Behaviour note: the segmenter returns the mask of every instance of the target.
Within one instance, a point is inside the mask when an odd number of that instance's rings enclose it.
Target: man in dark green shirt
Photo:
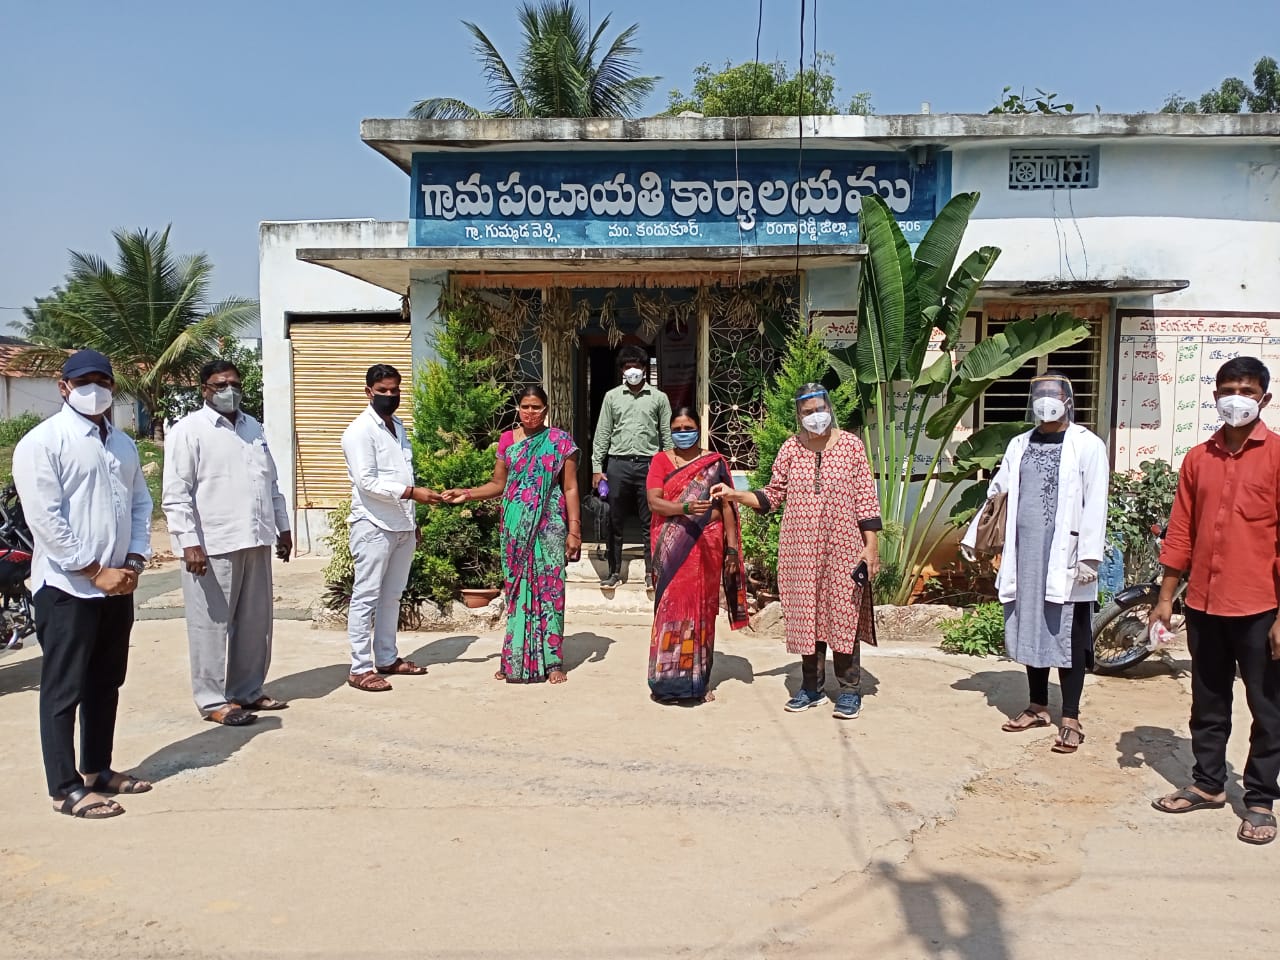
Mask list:
[[[671,450],[671,408],[667,395],[647,383],[649,362],[646,352],[638,346],[627,346],[620,351],[619,360],[623,383],[606,393],[595,431],[593,447],[593,485],[598,489],[600,481],[607,478],[610,515],[607,574],[601,581],[602,586],[613,588],[620,583],[624,523],[633,504],[642,525],[646,588],[653,588],[650,530],[651,519],[647,498],[647,475],[652,457],[661,450]]]

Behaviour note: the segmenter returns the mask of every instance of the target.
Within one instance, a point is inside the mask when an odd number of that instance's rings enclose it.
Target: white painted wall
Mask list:
[[[407,223],[366,220],[326,221],[265,222],[260,225],[259,249],[260,267],[260,299],[266,435],[294,521],[295,543],[301,553],[320,552],[320,539],[327,530],[326,510],[296,510],[291,350],[287,335],[287,316],[292,313],[310,314],[399,311],[401,297],[368,283],[297,259],[298,248],[322,247],[403,247],[408,245]]]

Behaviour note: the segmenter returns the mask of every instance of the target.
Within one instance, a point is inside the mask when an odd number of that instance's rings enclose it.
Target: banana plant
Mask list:
[[[988,245],[970,253],[956,266],[962,238],[980,194],[960,193],[945,205],[913,253],[887,205],[877,196],[864,197],[860,217],[861,239],[869,249],[860,277],[858,331],[855,346],[835,353],[833,367],[842,379],[855,381],[864,415],[868,452],[876,479],[886,531],[883,564],[899,576],[889,602],[907,602],[917,575],[916,568],[940,543],[947,531],[931,533],[942,509],[959,487],[997,465],[1011,436],[1028,427],[1023,424],[998,424],[979,430],[957,446],[952,464],[942,463],[957,427],[988,387],[1029,363],[1087,337],[1088,325],[1066,313],[1018,320],[974,346],[957,365],[953,360],[964,320],[981,285],[1001,252]],[[922,437],[935,443],[935,449],[916,466]],[[932,343],[938,355],[926,367]]]

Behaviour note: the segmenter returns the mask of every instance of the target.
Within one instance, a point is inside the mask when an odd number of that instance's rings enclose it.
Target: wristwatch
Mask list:
[[[131,557],[125,559],[123,566],[137,575],[141,574],[145,568],[144,561],[136,557]]]

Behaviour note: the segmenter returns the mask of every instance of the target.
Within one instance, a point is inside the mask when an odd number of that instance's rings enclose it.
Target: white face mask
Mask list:
[[[1251,398],[1237,395],[1218,398],[1216,405],[1219,416],[1228,426],[1237,427],[1247,425],[1258,418],[1260,410],[1259,403]]]
[[[97,416],[103,414],[111,407],[113,395],[111,390],[99,384],[90,383],[71,388],[66,400],[73,410],[85,416]]]
[[[802,417],[801,422],[804,427],[809,433],[818,435],[826,433],[832,425],[832,413],[828,411],[818,411]]]
[[[629,368],[623,372],[623,379],[626,384],[630,386],[638,386],[644,381],[645,375],[642,370],[635,368]]]
[[[1032,406],[1033,413],[1039,422],[1046,423],[1060,421],[1066,413],[1066,407],[1063,401],[1052,397],[1039,397],[1034,400]]]

